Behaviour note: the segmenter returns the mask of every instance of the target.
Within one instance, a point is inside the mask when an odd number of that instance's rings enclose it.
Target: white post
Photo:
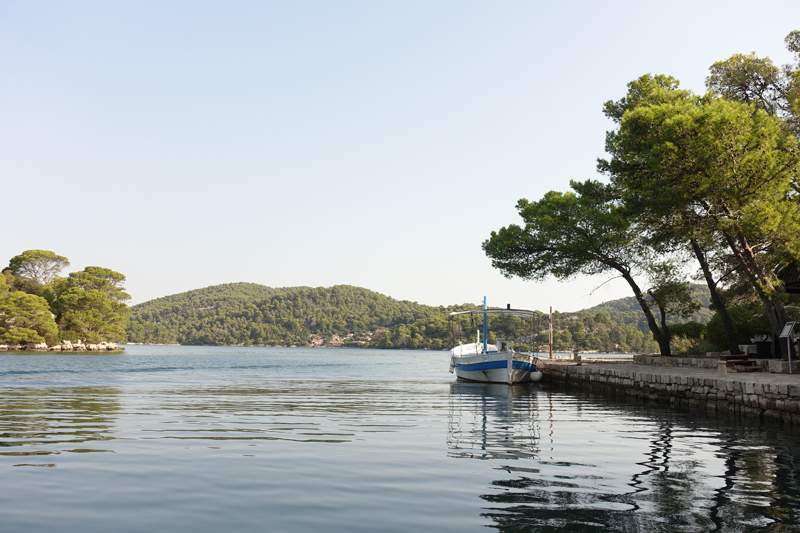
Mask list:
[[[552,316],[552,306],[550,306],[549,325],[549,359],[553,359],[553,339]]]
[[[787,354],[789,369],[788,373],[792,374],[791,345],[791,339],[793,330],[796,324],[796,321],[786,322],[782,331],[778,338],[787,338]],[[777,341],[773,343],[776,353],[778,348]]]
[[[507,370],[508,376],[507,380],[509,385],[513,384],[512,380],[513,366],[513,351],[508,349],[507,354]]]

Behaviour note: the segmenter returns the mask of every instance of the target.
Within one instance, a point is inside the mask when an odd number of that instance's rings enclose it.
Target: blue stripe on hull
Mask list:
[[[507,361],[501,360],[493,361],[468,364],[456,364],[456,368],[463,371],[477,371],[501,368],[507,368]],[[537,371],[535,365],[530,363],[519,361],[512,361],[512,368],[532,372]]]
[[[492,361],[468,364],[456,364],[456,368],[463,371],[477,371],[501,368],[507,368],[507,361],[503,360],[498,360],[496,361]]]
[[[512,369],[517,369],[524,370],[530,372],[536,372],[537,370],[535,365],[527,362],[517,361],[512,361]]]

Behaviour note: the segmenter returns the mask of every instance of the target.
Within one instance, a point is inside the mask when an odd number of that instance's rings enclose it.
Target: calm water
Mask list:
[[[0,355],[0,528],[1,532],[252,531],[498,531],[800,531],[800,433],[778,426],[700,416],[586,394],[566,393],[545,383],[513,387],[454,383],[445,352],[131,346],[123,355]]]

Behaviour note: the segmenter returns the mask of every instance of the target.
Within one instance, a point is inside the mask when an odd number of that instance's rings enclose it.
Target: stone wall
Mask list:
[[[545,380],[585,389],[623,393],[629,397],[641,398],[683,408],[702,408],[710,411],[723,410],[735,413],[785,421],[800,425],[800,385],[785,385],[748,381],[739,381],[728,378],[710,378],[670,375],[660,372],[654,368],[653,372],[642,372],[592,366],[561,365],[549,364],[545,370]]]
[[[706,357],[667,357],[656,355],[637,355],[633,355],[633,362],[637,364],[644,364],[658,366],[668,366],[689,367],[706,368],[713,369],[717,368],[718,356]]]
[[[666,357],[655,355],[633,355],[633,362],[636,364],[642,364],[660,367],[692,367],[699,368],[716,369],[719,359],[719,353],[715,353],[706,356],[686,357]],[[771,373],[789,373],[789,362],[784,360],[774,359],[754,359],[754,361],[761,365],[764,370]],[[792,368],[792,372],[800,374],[800,361],[793,360],[791,364]]]

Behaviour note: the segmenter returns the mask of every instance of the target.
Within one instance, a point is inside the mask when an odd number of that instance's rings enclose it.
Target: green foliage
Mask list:
[[[69,263],[66,257],[60,256],[51,251],[45,250],[27,250],[21,254],[13,257],[9,262],[8,270],[17,277],[23,277],[31,279],[43,285],[50,283]]]
[[[787,130],[791,131],[796,135],[800,134],[800,31],[794,30],[785,37],[786,48],[795,55],[795,63],[785,65],[781,68],[775,66],[769,58],[758,58],[753,52],[749,55],[735,54],[729,59],[715,63],[710,69],[710,74],[706,81],[708,89],[728,99],[753,105],[781,118]]]
[[[778,69],[768,60],[739,55],[713,66],[707,83],[718,92],[700,96],[679,88],[679,82],[672,77],[645,75],[630,83],[625,98],[605,103],[605,112],[619,127],[606,135],[606,150],[612,158],[598,162],[598,169],[611,178],[608,186],[591,181],[570,183],[575,193],[550,192],[537,202],[522,200],[516,205],[525,226],[511,225],[493,234],[482,246],[492,264],[506,276],[542,281],[551,275],[563,281],[579,274],[595,274],[616,270],[631,286],[646,323],[664,354],[669,353],[668,315],[689,317],[701,308],[673,260],[654,259],[655,254],[679,256],[690,249],[699,262],[717,310],[725,310],[724,292],[717,289],[721,279],[745,279],[762,302],[773,333],[781,327],[786,315],[775,270],[777,266],[800,262],[800,210],[798,206],[800,147],[787,122],[796,118],[800,60],[800,32],[787,36],[787,47],[798,55],[798,65]],[[636,270],[650,272],[652,284],[645,299],[630,275]],[[569,333],[576,345],[586,340],[586,333],[579,329]],[[650,305],[659,308],[662,328],[657,328]],[[735,341],[728,321],[729,344]]]
[[[574,182],[570,183],[575,192],[562,193],[555,191],[548,192],[540,201],[532,202],[522,198],[517,204],[517,209],[525,224],[524,228],[514,224],[491,233],[490,238],[483,243],[483,248],[495,268],[507,277],[517,276],[524,279],[541,281],[551,275],[563,280],[568,280],[579,274],[597,274],[614,270],[630,274],[647,254],[638,238],[638,233],[621,211],[610,201],[608,188],[596,181]]]
[[[594,313],[587,310],[574,313],[565,313],[553,312],[554,351],[570,352],[575,350],[584,351],[597,351],[609,353],[619,352],[624,353],[650,353],[657,352],[659,348],[649,331],[642,332],[634,325],[615,322],[614,317],[602,312]],[[541,314],[539,333],[534,342],[538,350],[547,350],[549,316]],[[642,315],[641,310],[637,314]]]
[[[617,201],[615,189],[596,181],[588,180],[584,182],[570,182],[574,192],[562,193],[550,191],[540,201],[532,202],[523,199],[518,202],[517,209],[526,226],[511,225],[491,233],[491,237],[483,243],[484,252],[492,259],[492,265],[508,277],[517,276],[527,279],[541,281],[552,275],[558,279],[567,280],[579,274],[617,273],[629,284],[646,319],[647,324],[662,353],[669,355],[669,343],[664,331],[659,330],[647,299],[633,277],[635,272],[648,270],[652,251],[641,237],[641,232]]]
[[[86,290],[96,290],[103,293],[111,299],[120,302],[130,300],[130,296],[126,293],[123,285],[127,277],[120,273],[106,268],[91,266],[85,268],[82,272],[69,273],[68,284]]]
[[[762,335],[770,334],[770,325],[763,313],[753,306],[739,306],[727,308],[733,323],[736,339],[738,344],[750,344],[752,337],[757,334]],[[707,326],[706,335],[706,339],[718,349],[720,350],[727,346],[721,321],[718,314],[715,314]]]
[[[600,313],[607,315],[614,323],[632,325],[644,333],[649,333],[649,327],[638,303],[634,296],[605,302],[581,311],[593,315]],[[710,301],[709,289],[705,285],[693,284],[692,289],[692,298],[699,303],[701,307],[688,317],[691,321],[707,324],[715,313],[709,309]],[[667,315],[667,325],[677,324],[681,320],[679,316]]]
[[[788,35],[785,40],[788,50],[795,54],[795,64],[785,66],[784,71],[787,77],[786,98],[791,110],[792,118],[790,122],[793,126],[793,130],[797,135],[800,130],[800,31],[795,30]]]
[[[53,296],[52,306],[63,337],[68,340],[83,340],[94,343],[102,341],[125,341],[125,326],[130,310],[124,301],[130,299],[122,285],[126,278],[122,274],[106,268],[90,266],[78,273],[70,273],[68,277],[55,280],[51,287]]]
[[[667,323],[667,316],[672,314],[686,319],[701,307],[693,297],[691,284],[683,279],[679,269],[673,261],[659,261],[650,265],[649,269],[651,277],[656,286],[648,291],[649,295],[659,311],[661,330],[668,341],[671,335],[671,331]]]
[[[335,335],[343,339],[344,346],[404,349],[448,349],[460,342],[474,342],[476,329],[481,327],[482,315],[449,317],[449,312],[476,309],[471,305],[433,307],[406,301],[399,301],[363,288],[344,286],[325,288],[294,287],[277,289],[249,283],[239,283],[215,286],[157,299],[133,306],[127,333],[131,342],[209,345],[305,345],[315,338],[330,342]],[[555,350],[590,350],[616,352],[652,352],[655,345],[650,336],[627,324],[618,324],[604,315],[598,318],[583,313],[554,313]],[[534,323],[507,315],[491,315],[489,319],[490,338],[504,337],[518,346],[532,345],[541,351],[547,351],[548,317],[540,313]]]
[[[628,90],[626,96],[617,101],[610,100],[604,103],[603,113],[617,124],[621,123],[627,113],[645,104],[650,105],[668,104],[694,97],[691,92],[679,89],[679,81],[671,76],[647,74],[627,84]],[[607,142],[614,142],[613,133],[609,133],[611,137],[607,136]]]
[[[5,329],[0,326],[0,344],[15,345],[24,345],[27,343],[46,343],[45,337],[41,336],[38,331],[29,328],[19,327],[12,329]]]
[[[60,295],[54,305],[58,312],[58,323],[64,339],[73,341],[80,340],[96,343],[103,341],[109,341],[119,342],[125,340],[125,331],[123,326],[126,320],[128,308],[111,299],[107,294],[95,289],[85,290],[79,287],[72,287]]]
[[[157,299],[134,306],[128,330],[129,339],[133,342],[175,343],[209,345],[302,345],[309,342],[311,335],[330,340],[333,335],[353,335],[348,342],[360,341],[367,345],[377,344],[380,338],[365,339],[364,334],[380,329],[418,323],[439,335],[448,336],[447,320],[443,309],[393,299],[368,290],[349,286],[336,286],[329,288],[294,287],[277,289],[249,283],[235,283],[205,288]],[[410,347],[420,343],[418,331],[408,331],[395,341],[388,337],[384,342]],[[442,315],[443,322],[439,323],[432,315]],[[430,347],[430,343],[423,341],[419,348]]]
[[[0,277],[0,342],[14,343],[29,342],[46,342],[50,345],[58,343],[59,339],[80,340],[92,343],[104,341],[125,341],[124,327],[129,309],[124,302],[131,297],[124,292],[125,276],[110,269],[99,267],[88,267],[81,272],[69,274],[67,278],[56,277],[56,273],[69,264],[66,258],[49,251],[29,250],[13,258]]]
[[[719,347],[712,344],[702,338],[693,338],[676,335],[671,338],[671,345],[672,353],[678,355],[702,355],[712,351],[719,351]]]
[[[11,290],[8,284],[7,279],[5,275],[0,274],[0,301],[7,296]]]
[[[7,344],[16,344],[26,342],[32,342],[52,344],[58,342],[58,336],[57,327],[46,301],[41,297],[17,291],[9,294],[0,300],[0,343]]]
[[[728,99],[755,105],[773,114],[779,111],[782,106],[781,70],[768,58],[758,58],[754,52],[749,55],[735,54],[729,59],[714,63],[710,68],[710,74],[706,80],[706,86],[711,90]]]
[[[698,242],[716,258],[716,266],[722,276],[732,266],[745,276],[762,301],[774,331],[779,330],[785,320],[784,304],[776,296],[779,285],[773,266],[800,259],[800,215],[793,189],[800,167],[800,152],[795,138],[787,132],[781,119],[755,106],[708,95],[701,97],[677,89],[677,82],[665,83],[663,79],[647,75],[629,85],[629,95],[618,103],[607,104],[607,114],[619,124],[619,129],[607,134],[606,150],[613,158],[599,162],[599,169],[608,175],[622,202],[652,241],[667,242],[679,247]]]
[[[45,296],[46,292],[46,286],[33,279],[21,276],[15,276],[10,270],[6,269],[2,273],[10,292],[19,291],[39,296]]]
[[[644,85],[650,84],[651,92],[641,99],[638,106],[627,110],[620,122],[619,131],[608,133],[606,147],[613,159],[600,162],[600,169],[609,175],[628,207],[653,225],[672,226],[679,223],[691,236],[702,230],[711,233],[720,231],[747,236],[751,243],[770,242],[784,246],[787,253],[798,254],[797,243],[787,235],[800,228],[795,203],[785,201],[790,189],[791,178],[798,172],[798,151],[794,137],[782,134],[780,119],[742,104],[719,99],[697,97],[686,93],[680,98],[646,78],[638,80]]]
[[[700,304],[694,297],[692,285],[680,277],[679,268],[671,262],[655,262],[650,267],[651,275],[656,286],[648,292],[664,317],[668,315],[686,318],[690,316],[700,309]]]
[[[693,339],[697,340],[702,339],[705,337],[707,325],[696,322],[688,322],[686,323],[676,324],[668,326],[672,336],[681,337],[688,339]]]

